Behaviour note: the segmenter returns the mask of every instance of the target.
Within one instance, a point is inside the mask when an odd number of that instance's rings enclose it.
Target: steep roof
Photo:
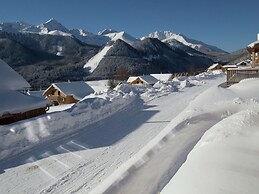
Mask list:
[[[151,74],[151,76],[152,76],[158,80],[163,81],[167,81],[171,79],[172,78],[172,74],[170,73],[166,74]]]
[[[46,107],[48,105],[48,101],[47,100],[43,100],[39,98],[21,93],[17,91],[6,89],[0,89],[0,108],[1,106],[0,112],[0,116],[4,115],[5,114],[9,114],[22,113],[31,110],[35,109],[40,108]]]
[[[53,83],[49,88],[45,90],[43,94],[45,94],[52,86],[57,89],[59,90],[67,96],[72,96],[77,99],[80,100],[84,98],[86,96],[92,93],[94,93],[94,91],[88,84],[83,81],[76,81],[74,82],[69,82]]]
[[[212,70],[218,66],[223,66],[221,64],[217,63],[216,63],[212,65],[208,68],[208,70]]]
[[[127,81],[127,83],[130,83],[138,78],[138,76],[130,76]]]
[[[149,84],[155,84],[158,80],[154,77],[150,75],[146,75],[142,76],[139,76],[139,78]]]
[[[132,82],[138,78],[144,82],[148,83],[149,84],[155,84],[158,80],[154,77],[150,75],[145,75],[141,76],[132,76],[128,78],[127,83],[131,83]]]
[[[2,60],[0,58],[0,89],[20,90],[22,90],[25,88],[29,88],[31,87],[29,83],[20,75],[15,71],[6,63]]]

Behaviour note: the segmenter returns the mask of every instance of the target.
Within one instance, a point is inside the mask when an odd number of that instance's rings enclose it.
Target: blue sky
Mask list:
[[[46,21],[51,18],[54,18],[63,24],[66,28],[82,28],[95,33],[106,28],[111,28],[122,31],[125,31],[138,38],[158,30],[169,30],[176,33],[180,33],[194,39],[200,40],[209,44],[214,45],[227,51],[234,51],[243,47],[256,40],[256,34],[259,33],[258,14],[259,0],[193,0],[0,0],[1,4],[0,11],[0,22],[23,21],[34,24],[38,24]]]

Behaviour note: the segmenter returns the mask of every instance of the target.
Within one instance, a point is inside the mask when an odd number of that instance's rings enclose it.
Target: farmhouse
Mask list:
[[[94,93],[94,91],[88,84],[83,81],[79,81],[71,82],[70,81],[68,82],[54,83],[48,88],[44,91],[43,95],[48,98],[48,99],[52,104],[56,106],[57,105],[66,104],[75,103],[82,99],[86,96],[92,93]]]
[[[45,114],[48,106],[48,101],[32,96],[27,95],[15,90],[1,89],[0,92],[0,100],[1,98],[0,105],[1,109],[0,110],[0,125],[13,123],[14,122],[34,117],[44,114]]]
[[[168,81],[172,79],[173,78],[173,74],[169,73],[165,74],[160,73],[162,74],[151,74],[151,76],[152,76],[158,80],[161,81]]]
[[[247,50],[251,56],[252,58],[252,66],[253,68],[257,66],[259,66],[259,34],[257,34],[257,41],[256,41],[252,43],[247,46]]]
[[[238,82],[244,79],[251,78],[259,78],[259,33],[257,36],[257,41],[256,41],[252,43],[247,46],[247,51],[251,54],[252,60],[251,64],[246,66],[240,66],[236,68],[228,69],[227,70],[227,84],[230,85]]]
[[[30,96],[25,93],[25,89],[26,90],[30,88],[30,84],[21,76],[10,67],[10,66],[0,59],[0,108],[1,106],[0,113],[0,125],[7,124],[41,115],[46,113],[46,109],[48,105],[48,102],[39,98]]]
[[[154,77],[150,75],[144,75],[142,76],[133,76],[128,78],[127,83],[132,84],[130,85],[135,85],[142,84],[151,85],[153,86],[158,80]]]
[[[221,70],[222,69],[222,65],[218,63],[216,63],[212,65],[206,70],[208,71]]]

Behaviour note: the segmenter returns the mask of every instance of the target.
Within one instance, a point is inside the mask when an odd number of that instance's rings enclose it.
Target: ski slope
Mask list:
[[[207,77],[202,75],[196,79],[190,80],[191,84],[185,80],[174,80],[172,85],[168,85],[160,83],[161,88],[139,88],[137,89],[143,101],[128,105],[118,112],[113,114],[87,126],[68,134],[62,136],[44,141],[23,152],[7,158],[1,161],[0,168],[0,187],[2,193],[90,193],[88,192],[98,193],[99,188],[103,189],[102,184],[105,184],[107,180],[111,182],[116,181],[116,177],[112,178],[113,173],[118,171],[121,168],[125,169],[124,166],[129,160],[138,157],[137,153],[141,150],[160,133],[167,129],[171,125],[171,121],[178,115],[201,93],[211,87],[222,83],[225,78],[223,75]],[[179,146],[180,151],[187,145]]]

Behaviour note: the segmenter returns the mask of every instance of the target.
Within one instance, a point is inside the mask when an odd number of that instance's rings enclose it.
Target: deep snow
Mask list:
[[[222,74],[204,73],[194,77],[183,77],[167,82],[158,82],[155,87],[129,87],[125,85],[119,86],[116,90],[101,94],[94,94],[82,100],[82,102],[63,112],[52,113],[44,117],[40,117],[10,125],[1,128],[1,143],[0,148],[6,152],[1,152],[1,157],[6,157],[1,161],[0,170],[0,187],[3,193],[87,193],[91,191],[94,193],[106,189],[120,178],[125,169],[132,161],[139,162],[144,151],[138,152],[147,146],[152,149],[158,139],[172,130],[172,122],[182,121],[177,115],[183,111],[194,98],[211,86],[219,84],[226,78]],[[11,156],[16,151],[22,153]],[[158,184],[162,181],[158,178],[158,182],[153,184]],[[24,146],[27,151],[22,152]],[[166,169],[157,168],[157,171]],[[179,152],[183,151],[179,146]]]
[[[192,194],[215,193],[228,194],[230,193],[241,194],[245,193],[254,194],[258,193],[259,189],[258,180],[259,182],[259,160],[258,156],[259,150],[259,94],[258,87],[259,79],[244,80],[226,89],[218,88],[213,88],[200,95],[192,104],[192,109],[196,108],[196,112],[213,113],[214,115],[219,112],[222,119],[211,127],[204,135],[188,156],[187,160],[167,185],[162,191],[163,194],[171,193]],[[207,102],[208,96],[212,103]]]

